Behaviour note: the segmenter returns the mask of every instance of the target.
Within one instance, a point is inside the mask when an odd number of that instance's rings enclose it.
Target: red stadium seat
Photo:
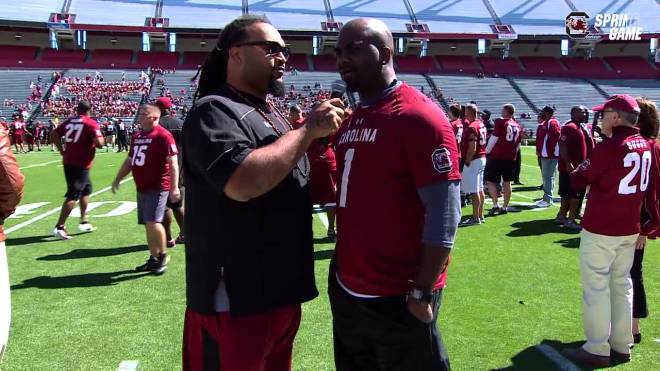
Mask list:
[[[94,68],[135,68],[132,62],[133,52],[132,50],[122,49],[97,49],[92,52],[90,50],[91,56],[90,60],[86,64],[87,67]]]
[[[660,77],[660,71],[653,68],[649,61],[641,57],[635,56],[614,56],[610,57],[604,57],[605,61],[612,67],[614,72],[618,78],[630,78],[634,79],[641,78],[655,78]]]
[[[587,59],[579,57],[570,58],[567,57],[560,59],[569,70],[564,72],[567,77],[584,78],[597,78],[612,79],[617,77],[613,72],[608,70],[600,58],[595,58]]]
[[[178,62],[179,54],[175,52],[139,52],[137,59],[137,67],[140,68],[155,67],[169,69],[178,67]]]
[[[476,64],[474,58],[471,56],[437,56],[436,59],[440,63],[443,72],[463,73],[470,74],[475,74],[482,71],[481,67]]]
[[[334,55],[320,55],[316,56],[312,56],[312,60],[316,70],[319,71],[328,71],[335,72],[337,71],[336,62]]]
[[[519,57],[519,59],[525,67],[524,75],[535,76],[563,76],[565,71],[562,67],[558,59],[551,57],[542,57],[531,56],[527,57]]]
[[[296,68],[296,69],[301,71],[305,71],[309,70],[309,66],[307,60],[307,55],[303,54],[291,54],[290,58],[289,59],[286,64],[287,68]]]
[[[412,56],[406,55],[408,56],[397,56],[395,59],[398,65],[398,72],[415,73],[430,73],[439,72],[439,69],[435,65],[432,57],[428,56],[422,57]]]
[[[0,67],[21,67],[33,64],[36,53],[37,53],[38,47],[26,46],[0,45]]]
[[[181,67],[182,68],[192,69],[196,69],[200,66],[204,64],[210,52],[183,52],[183,63]]]
[[[523,72],[521,69],[517,59],[513,58],[504,58],[504,59],[497,57],[480,57],[479,60],[483,67],[485,73],[494,73],[512,75],[517,75]]]

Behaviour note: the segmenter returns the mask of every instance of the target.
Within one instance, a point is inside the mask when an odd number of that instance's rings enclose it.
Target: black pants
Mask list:
[[[335,365],[337,371],[372,371],[399,370],[403,371],[450,370],[449,360],[436,324],[442,297],[442,290],[434,292],[432,304],[435,319],[429,324],[421,322],[408,311],[405,296],[384,297],[368,299],[357,298],[347,293],[337,282],[334,269],[330,268],[328,289],[333,319],[333,330]]]
[[[520,183],[521,163],[521,151],[522,150],[518,149],[515,162],[514,171],[514,182],[519,183]]]
[[[633,318],[644,318],[648,317],[648,309],[642,273],[642,264],[644,253],[644,249],[640,250],[635,250],[634,260],[630,272],[633,285]]]
[[[127,136],[125,135],[119,134],[117,137],[118,151],[120,152],[124,150],[127,150],[128,152]]]

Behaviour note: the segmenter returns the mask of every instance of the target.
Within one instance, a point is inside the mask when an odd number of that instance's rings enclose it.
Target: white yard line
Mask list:
[[[61,162],[61,159],[57,159],[59,160],[55,160],[43,163],[36,164],[24,166],[25,167],[20,167],[20,170],[23,170],[36,167],[43,167],[54,163]]]
[[[15,231],[23,228],[60,211],[61,207],[62,206],[55,208],[34,217],[24,222],[20,223],[5,230],[4,233],[8,235],[9,234]],[[90,197],[93,197],[100,194],[111,190],[111,185],[102,189],[91,194]],[[119,183],[122,184],[133,179],[132,177],[128,177]]]
[[[546,344],[539,344],[534,347],[542,353],[558,367],[558,370],[565,371],[580,371],[581,369],[576,366],[570,361],[561,355],[558,351]]]
[[[135,360],[122,360],[118,366],[117,371],[134,371],[138,368],[139,361]]]

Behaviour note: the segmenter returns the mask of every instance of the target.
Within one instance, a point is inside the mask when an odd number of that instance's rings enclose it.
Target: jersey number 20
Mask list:
[[[631,171],[620,181],[618,191],[619,194],[633,194],[637,192],[637,185],[629,185],[633,180],[641,168],[641,174],[639,190],[643,192],[647,189],[649,181],[649,174],[651,167],[651,155],[650,151],[644,151],[640,159],[639,153],[635,152],[628,153],[624,158],[624,167],[628,168],[632,167]]]

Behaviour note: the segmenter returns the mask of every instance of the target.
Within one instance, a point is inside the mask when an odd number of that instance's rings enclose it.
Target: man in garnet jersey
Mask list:
[[[179,187],[179,171],[177,158],[178,150],[173,135],[159,123],[161,112],[159,106],[152,104],[144,104],[140,110],[138,118],[142,130],[133,136],[128,155],[118,172],[116,177],[112,184],[113,194],[119,189],[120,181],[132,171],[137,190],[138,216],[138,224],[145,225],[146,235],[150,256],[144,264],[136,267],[136,271],[146,271],[158,274],[164,273],[167,268],[168,261],[166,233],[163,223],[168,202],[175,203],[179,202],[181,195]]]
[[[25,128],[25,124],[23,120],[23,116],[19,114],[14,116],[14,120],[11,126],[13,133],[13,137],[15,149],[15,153],[26,153],[23,143],[24,143]]]
[[[455,104],[451,106],[450,105],[449,114],[450,123],[453,129],[457,143],[457,147],[460,148],[462,142],[463,132],[464,130],[463,121],[461,118],[461,107],[459,104]],[[458,152],[460,166],[462,171],[463,166],[461,154],[460,149]]]
[[[491,155],[487,161],[485,171],[485,177],[487,182],[489,195],[493,201],[493,207],[488,214],[490,215],[504,214],[508,212],[508,207],[512,192],[511,186],[511,182],[515,180],[516,159],[522,138],[522,128],[513,118],[515,111],[515,107],[511,104],[505,104],[502,109],[501,114],[502,117],[495,120],[493,131],[489,139],[486,149],[486,153]],[[499,206],[498,199],[498,192],[497,187],[502,181],[502,191],[504,199],[502,207]]]
[[[77,115],[71,117],[58,126],[51,134],[51,143],[55,144],[58,150],[63,157],[63,165],[65,177],[67,184],[67,190],[58,221],[52,235],[64,240],[71,238],[65,226],[65,222],[79,199],[80,217],[79,231],[84,232],[90,232],[96,229],[88,222],[86,212],[92,190],[92,186],[89,176],[89,172],[92,166],[96,148],[102,148],[105,144],[104,139],[97,122],[89,117],[91,110],[91,104],[86,100],[81,100],[78,104],[76,109]]]
[[[340,371],[373,369],[377,364],[380,370],[449,370],[449,362],[436,323],[446,277],[446,267],[460,216],[458,149],[452,127],[442,110],[419,91],[397,80],[393,66],[394,45],[392,35],[385,24],[375,19],[354,19],[342,27],[335,50],[338,70],[348,89],[359,94],[361,103],[336,133],[336,154],[340,181],[337,202],[337,244],[329,276],[329,294],[333,318],[335,368]]]
[[[578,208],[584,195],[585,189],[578,189],[571,184],[570,179],[570,173],[584,161],[587,157],[587,140],[581,126],[586,119],[584,111],[578,105],[571,108],[571,120],[562,126],[559,144],[560,151],[559,170],[559,193],[561,197],[561,206],[556,217],[555,222],[571,230],[580,230],[581,228],[575,221],[579,211]]]
[[[580,348],[564,350],[564,354],[574,362],[593,367],[606,367],[612,364],[630,361],[630,347],[633,343],[632,328],[632,286],[630,271],[634,258],[635,245],[640,234],[647,235],[658,228],[657,188],[659,179],[658,164],[658,150],[640,135],[639,128],[635,127],[640,110],[634,98],[627,95],[616,95],[594,109],[603,113],[603,134],[609,137],[595,147],[591,157],[571,173],[571,184],[577,188],[590,187],[582,227],[580,249],[580,263],[583,292],[583,321],[587,342]],[[639,223],[642,210],[649,216],[644,223]]]
[[[463,134],[461,151],[464,162],[464,166],[462,176],[461,190],[465,193],[470,195],[471,199],[473,213],[471,217],[462,222],[460,226],[476,225],[484,223],[483,205],[485,200],[484,185],[484,170],[486,162],[487,129],[481,120],[477,119],[478,107],[474,104],[467,104],[465,111],[466,119],[469,123]]]
[[[541,168],[543,183],[543,197],[537,204],[538,207],[548,207],[552,205],[553,201],[554,180],[558,162],[559,150],[558,142],[560,137],[560,124],[554,116],[554,108],[545,105],[539,114],[541,122],[537,129],[536,138],[536,149],[539,159]]]

